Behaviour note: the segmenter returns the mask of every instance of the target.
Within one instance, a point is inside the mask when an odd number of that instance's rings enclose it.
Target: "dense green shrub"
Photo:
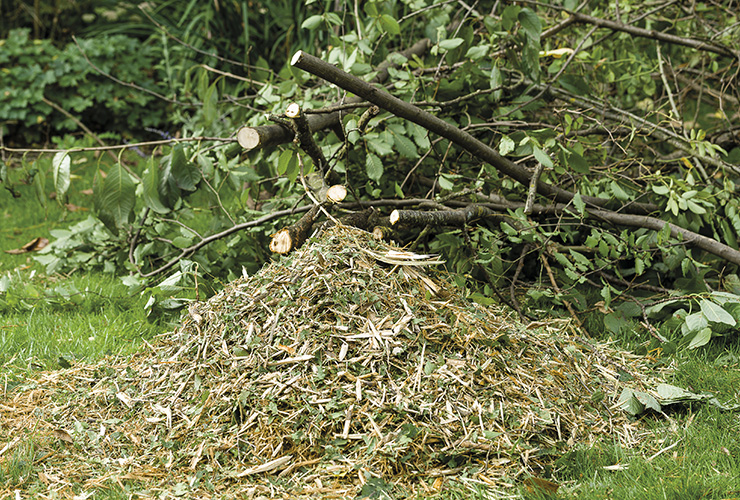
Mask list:
[[[48,40],[32,40],[28,29],[12,30],[7,39],[0,42],[0,121],[6,129],[4,133],[13,142],[27,143],[37,141],[45,134],[55,135],[79,128],[74,121],[49,105],[49,101],[64,109],[94,131],[134,132],[145,127],[160,127],[165,123],[170,112],[167,102],[148,93],[117,83],[101,71],[127,83],[132,83],[149,90],[163,92],[157,82],[164,80],[155,65],[159,57],[159,48],[124,35],[101,36],[94,39],[78,40],[79,46],[72,42],[59,50]]]

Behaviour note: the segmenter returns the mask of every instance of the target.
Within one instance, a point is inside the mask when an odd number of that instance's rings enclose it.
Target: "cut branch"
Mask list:
[[[323,180],[327,162],[323,153],[316,143],[311,132],[306,116],[302,111],[300,106],[296,103],[291,103],[286,110],[286,116],[291,119],[296,134],[294,142],[310,156]]]
[[[347,73],[338,68],[302,51],[298,51],[292,58],[291,65],[318,76],[377,105],[383,109],[417,124],[453,142],[474,156],[490,164],[502,173],[525,185],[529,184],[531,174],[527,169],[498,154],[494,149],[467,133],[435,116],[393,96],[385,91]],[[562,202],[568,202],[573,198],[574,193],[546,183],[540,179],[537,184],[537,193]],[[646,214],[657,208],[648,204],[633,203],[628,206],[618,208],[634,213]],[[583,201],[587,204],[600,207],[610,207],[614,204],[612,200],[587,196],[582,196]]]
[[[492,215],[492,211],[484,206],[478,205],[471,205],[464,208],[453,210],[431,211],[403,210],[394,210],[390,216],[391,225],[404,224],[415,226],[462,226],[482,218]]]
[[[314,223],[320,211],[320,205],[313,205],[311,209],[293,225],[284,228],[272,235],[272,239],[269,246],[272,252],[282,254],[286,254],[293,250],[300,248],[309,236]]]
[[[246,126],[239,129],[237,133],[239,143],[246,151],[257,149],[266,148],[293,141],[293,135],[288,131],[277,125],[251,127]],[[335,112],[328,114],[310,114],[307,118],[308,125],[311,132],[335,127],[340,124],[340,112]],[[420,56],[429,49],[430,43],[429,39],[423,39],[399,54],[409,59],[414,55]],[[386,60],[377,67],[378,74],[373,78],[371,82],[382,83],[388,78],[388,68],[394,65],[390,60]],[[352,104],[363,105],[363,99],[356,97],[351,97],[333,105],[348,105]]]

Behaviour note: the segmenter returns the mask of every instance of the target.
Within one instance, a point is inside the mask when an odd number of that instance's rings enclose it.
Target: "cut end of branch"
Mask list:
[[[326,193],[326,198],[330,201],[334,203],[338,203],[342,201],[346,198],[347,190],[345,186],[339,184],[330,187]]]
[[[292,118],[296,118],[300,116],[301,114],[301,108],[299,104],[295,103],[291,103],[287,108],[285,114],[287,117]]]
[[[380,241],[390,241],[393,236],[393,230],[386,226],[375,226],[372,232],[373,238]]]
[[[304,52],[302,50],[298,50],[291,59],[291,66],[295,66],[302,57]]]
[[[272,239],[269,246],[270,250],[274,253],[282,254],[286,254],[290,252],[293,247],[293,241],[290,232],[287,228],[283,229],[272,235]]]
[[[398,210],[394,210],[390,215],[389,218],[391,225],[395,225],[398,221],[400,217],[399,211]]]
[[[254,128],[245,126],[240,128],[237,133],[237,140],[240,145],[246,150],[251,150],[256,148],[260,146],[260,135]]]

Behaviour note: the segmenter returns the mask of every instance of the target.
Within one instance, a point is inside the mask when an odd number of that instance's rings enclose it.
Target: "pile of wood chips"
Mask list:
[[[524,478],[542,477],[560,455],[578,445],[589,445],[607,433],[627,448],[637,442],[637,425],[613,405],[624,386],[642,390],[655,382],[644,375],[648,360],[579,338],[567,320],[525,325],[500,307],[484,307],[461,298],[457,290],[440,280],[433,257],[417,256],[373,240],[366,232],[337,226],[323,231],[299,251],[264,267],[257,275],[238,279],[209,301],[192,304],[180,327],[130,359],[115,359],[42,374],[1,397],[0,443],[8,439],[0,461],[10,460],[15,448],[34,442],[38,477],[48,484],[49,496],[71,497],[122,484],[135,497],[231,497],[239,495],[353,497],[383,490],[394,497],[432,494],[454,480],[474,488],[484,487],[497,498],[514,495]]]

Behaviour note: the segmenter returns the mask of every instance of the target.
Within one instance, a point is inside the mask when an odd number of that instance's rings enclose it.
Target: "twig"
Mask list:
[[[237,141],[233,138],[227,138],[204,136],[194,136],[185,138],[174,138],[152,141],[114,145],[105,145],[98,147],[80,147],[67,149],[51,148],[15,148],[0,146],[0,150],[4,152],[19,153],[49,153],[66,152],[70,153],[96,151],[106,151],[124,149],[131,149],[144,146],[153,146],[164,145],[172,143],[208,141],[218,141],[226,143],[232,143]]]
[[[214,241],[218,240],[236,232],[253,227],[257,227],[269,221],[309,210],[312,206],[304,206],[292,209],[277,211],[254,220],[238,224],[223,231],[206,237],[197,243],[181,250],[180,254],[155,270],[146,273],[138,272],[143,277],[151,277],[165,271],[177,263],[182,259],[191,255],[201,248]]]
[[[511,301],[521,320],[525,318],[521,310],[521,307],[516,297],[515,290],[515,286],[517,281],[520,274],[523,269],[524,263],[525,258],[531,247],[531,244],[527,243],[522,247],[520,255],[517,261],[517,266],[514,274],[511,281],[510,288],[510,295]]]
[[[546,256],[544,252],[540,254],[540,258],[542,262],[551,283],[554,289],[558,295],[562,295],[562,292],[558,285],[556,281],[553,273]],[[582,327],[582,324],[578,316],[572,306],[568,300],[563,298],[563,303],[566,307],[575,323],[580,327]]]
[[[531,178],[524,209],[524,215],[530,215],[532,211],[532,207],[534,203],[536,192],[537,183],[543,171],[544,167],[539,161]]]
[[[614,30],[627,33],[635,36],[657,40],[679,45],[690,47],[698,50],[712,52],[720,55],[733,57],[740,59],[740,52],[731,49],[722,45],[718,45],[699,40],[679,36],[654,30],[650,30],[633,26],[623,23],[586,15],[578,12],[569,12],[571,16],[575,18],[576,22],[589,24]]]
[[[216,69],[204,64],[199,65],[206,70],[223,76],[245,82],[264,87],[269,86],[273,86],[273,84],[269,83],[262,82],[249,78],[244,77],[228,72]]]

